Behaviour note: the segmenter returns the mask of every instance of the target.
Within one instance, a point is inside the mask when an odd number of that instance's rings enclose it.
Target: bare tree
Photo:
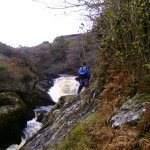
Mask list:
[[[62,0],[58,2],[53,2],[53,4],[54,5],[50,6],[48,1],[46,2],[43,0],[33,0],[33,1],[41,3],[47,7],[45,8],[54,9],[64,9],[62,10],[66,9],[65,10],[74,8],[80,10],[87,10],[91,11],[92,10],[96,10],[98,12],[102,11],[101,10],[101,6],[105,5],[104,4],[104,1],[102,0]]]

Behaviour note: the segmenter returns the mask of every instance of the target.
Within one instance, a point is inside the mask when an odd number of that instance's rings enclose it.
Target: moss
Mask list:
[[[0,93],[0,106],[1,104],[0,111],[0,138],[1,144],[0,142],[0,147],[4,147],[9,145],[13,143],[19,143],[21,139],[20,134],[21,134],[21,130],[25,127],[27,119],[26,118],[26,106],[17,94],[12,92],[7,92],[5,93]]]
[[[1,97],[0,100],[1,104],[0,111],[0,118],[1,118],[0,122],[3,121],[1,122],[5,122],[6,119],[8,121],[6,121],[8,125],[11,121],[18,121],[18,120],[21,116],[25,115],[25,111],[26,107],[22,100],[20,98],[16,93],[10,92],[6,92],[8,93],[1,93],[0,96]]]
[[[4,93],[0,93],[0,106],[5,105],[21,105],[22,107],[26,107],[25,106],[22,100],[21,99],[16,93],[12,92],[8,92]]]
[[[65,97],[61,97],[59,100],[59,102],[55,105],[55,109],[59,109],[62,108],[62,107],[65,103]]]
[[[53,122],[55,118],[56,113],[54,113],[62,109],[65,104],[70,104],[71,106],[71,102],[72,103],[74,99],[73,100],[74,96],[62,96],[61,98],[60,96],[59,102],[55,104],[49,113],[49,115],[46,115],[43,120],[43,122],[42,120],[43,124],[46,124],[48,122]]]
[[[142,94],[138,97],[138,100],[141,102],[150,102],[150,93],[144,93]]]
[[[87,131],[89,127],[90,126],[96,122],[99,117],[97,112],[96,112],[92,114],[82,121],[74,128],[73,128],[65,138],[63,142],[57,145],[56,144],[56,149],[63,150],[76,150],[81,149],[86,147],[86,149],[90,149],[91,147],[90,140],[91,142],[91,137],[87,136],[85,133],[86,129]]]
[[[138,139],[137,139],[137,142],[136,142],[135,149],[137,149],[138,150],[139,149],[139,150],[144,150],[148,148],[143,148],[146,147],[146,144],[148,144],[149,145],[149,139],[150,139],[150,129],[146,131],[139,135]],[[150,147],[150,146],[149,147]],[[149,148],[148,149],[149,149]]]

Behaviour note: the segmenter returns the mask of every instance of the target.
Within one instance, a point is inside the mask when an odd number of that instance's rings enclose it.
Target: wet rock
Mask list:
[[[40,109],[42,110],[35,110],[35,114],[37,115],[35,115],[37,119],[36,120],[36,121],[41,122],[43,118],[44,118],[47,113],[47,111],[45,110]]]
[[[4,93],[0,93],[0,149],[3,149],[9,146],[10,144],[17,143],[19,144],[21,140],[21,133],[22,129],[26,126],[27,117],[26,114],[26,110],[27,110],[25,105],[21,99],[20,99],[18,95],[12,92],[6,92]]]
[[[32,89],[34,90],[24,91],[19,91],[17,92],[28,106],[32,108],[36,108],[34,107],[39,106],[54,105],[56,103],[54,102],[53,102],[50,96],[46,91],[42,91],[38,89]]]
[[[48,73],[46,73],[45,77],[46,75],[45,79],[44,79],[40,81],[39,82],[37,86],[39,85],[41,87],[46,91],[48,91],[54,84],[53,80],[60,77],[58,74]]]
[[[117,112],[110,120],[109,122],[113,128],[115,128],[123,124],[131,122],[136,120],[139,119],[143,111],[145,111],[145,109],[142,104],[143,103],[140,103],[138,98],[140,97],[140,94],[136,94],[133,98],[128,99],[121,107]]]
[[[45,118],[44,118],[43,122],[45,122],[45,124],[41,130],[35,135],[27,141],[27,143],[20,149],[25,150],[37,150],[51,145],[53,147],[58,141],[62,140],[64,136],[68,133],[72,126],[73,126],[79,122],[79,121],[87,116],[95,110],[96,106],[94,102],[95,101],[92,101],[88,103],[87,100],[82,100],[81,97],[77,96],[78,97],[68,96],[65,97],[65,96],[60,98],[59,103],[58,103],[53,107]]]

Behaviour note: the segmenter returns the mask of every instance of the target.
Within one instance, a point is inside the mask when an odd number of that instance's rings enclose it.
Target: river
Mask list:
[[[55,79],[54,82],[54,86],[49,89],[48,93],[51,97],[53,101],[57,103],[58,102],[60,97],[62,96],[71,95],[76,95],[79,86],[79,82],[75,80],[75,78],[76,77],[72,76],[61,75],[60,78]],[[32,119],[27,122],[27,127],[23,129],[23,132],[22,141],[19,145],[15,144],[12,145],[7,148],[7,150],[18,150],[24,145],[26,141],[36,133],[37,133],[38,130],[41,129],[42,125],[42,123],[38,122],[37,119],[37,115],[39,115],[39,113],[43,113],[45,114],[49,112],[52,107],[53,106],[40,106],[42,107],[38,107],[34,110],[35,114],[35,118]]]

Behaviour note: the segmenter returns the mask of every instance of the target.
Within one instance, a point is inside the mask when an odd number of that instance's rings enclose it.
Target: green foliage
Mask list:
[[[129,1],[115,0],[107,0],[104,4],[100,13],[95,17],[93,29],[94,34],[99,35],[98,37],[100,40],[100,54],[98,60],[100,64],[108,62],[110,64],[115,65],[119,64],[119,68],[131,74],[135,75],[137,80],[141,80],[145,76],[146,76],[150,73],[149,69],[150,55],[150,42],[149,44],[150,38],[150,6],[150,1],[146,0],[147,1],[139,0],[137,1],[133,0]]]
[[[61,36],[61,37],[54,40],[54,44],[52,45],[52,49],[51,53],[52,57],[54,60],[55,61],[62,60],[62,61],[66,60],[66,56],[68,49],[68,43],[69,45],[68,41],[65,40],[63,36]]]
[[[150,102],[150,94],[148,93],[145,93],[141,94],[138,98],[138,100],[142,102],[142,103],[145,102]]]
[[[5,64],[2,62],[0,62],[0,71],[2,74],[3,69],[4,71],[6,67]]]
[[[34,74],[32,73],[31,72],[28,67],[19,66],[17,58],[16,60],[10,60],[12,59],[5,61],[0,61],[0,83],[1,87],[8,89],[18,90],[20,89],[24,90],[29,83],[34,78]]]
[[[74,128],[73,128],[65,139],[61,144],[57,145],[57,148],[60,150],[78,150],[83,149],[87,148],[85,149],[89,149],[91,148],[91,144],[90,143],[91,139],[90,138],[92,137],[88,137],[85,133],[89,127],[90,125],[94,124],[99,117],[97,112],[96,112],[92,114],[91,115],[81,122]]]
[[[9,46],[7,46],[7,45],[0,42],[0,53],[1,53],[5,56],[11,57],[12,55],[12,50],[13,48]]]
[[[150,64],[144,64],[143,67],[147,67],[145,68],[150,69]]]

